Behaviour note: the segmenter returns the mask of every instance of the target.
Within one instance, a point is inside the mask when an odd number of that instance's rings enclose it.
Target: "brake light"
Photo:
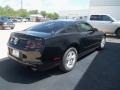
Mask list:
[[[31,49],[38,49],[42,47],[43,45],[43,44],[42,40],[28,40],[26,44],[26,48]]]

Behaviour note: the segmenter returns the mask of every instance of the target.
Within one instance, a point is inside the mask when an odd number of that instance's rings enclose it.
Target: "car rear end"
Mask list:
[[[1,22],[0,20],[0,30],[4,29],[3,24],[2,20]]]
[[[12,21],[13,20],[6,18],[8,17],[0,17],[0,29],[6,29],[7,28],[14,29],[15,25]]]
[[[60,26],[59,25],[61,25],[61,22],[60,23],[59,22],[57,23],[58,25],[56,25],[56,22],[55,21],[48,21],[48,22],[41,23],[37,25],[29,28],[30,28],[26,29],[23,31],[16,32],[11,34],[10,38],[8,43],[8,51],[10,51],[8,52],[10,58],[12,58],[13,60],[16,60],[17,62],[24,64],[24,65],[32,66],[32,67],[41,68],[41,69],[47,69],[47,68],[51,68],[57,66],[60,63],[60,57],[61,55],[57,55],[60,54],[60,51],[57,50],[60,50],[60,48],[59,45],[56,45],[56,46],[53,45],[55,42],[52,41],[56,40],[54,36],[55,35],[55,32],[57,27],[57,30],[59,30],[63,27]],[[59,26],[58,29],[57,26]],[[56,51],[58,52],[56,53]]]
[[[12,59],[22,64],[30,66],[36,67],[43,64],[41,58],[42,60],[42,55],[45,45],[44,46],[45,42],[43,38],[42,38],[30,35],[18,33],[12,33],[8,42],[8,56]]]
[[[12,23],[14,22],[4,22],[3,25],[4,29],[8,28],[13,29],[14,29],[15,25],[15,24]]]

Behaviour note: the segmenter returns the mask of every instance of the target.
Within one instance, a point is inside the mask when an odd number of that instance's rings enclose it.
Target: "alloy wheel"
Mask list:
[[[76,63],[78,56],[77,57],[78,54],[76,48],[72,47],[68,49],[67,49],[63,56],[62,64],[60,65],[60,69],[63,71],[67,72],[72,70],[74,67]]]
[[[104,36],[101,41],[100,48],[103,49],[105,47],[106,39]]]

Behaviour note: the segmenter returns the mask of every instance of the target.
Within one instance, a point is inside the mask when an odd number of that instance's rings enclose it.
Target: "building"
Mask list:
[[[59,12],[60,18],[69,19],[74,19],[78,18],[82,19],[83,18],[87,18],[85,17],[89,15],[89,10],[85,9],[86,10],[69,10],[61,11]]]
[[[35,22],[37,22],[44,21],[44,17],[41,15],[37,14],[33,14],[29,16],[30,20],[30,21]]]
[[[90,3],[90,14],[107,14],[113,17],[118,20],[120,20],[120,11],[119,13],[120,5],[120,0],[91,0]]]
[[[73,10],[61,11],[59,12],[60,18],[83,18],[91,14],[106,14],[111,16],[118,20],[120,20],[120,15],[119,11],[120,7],[120,0],[90,0],[90,2],[89,9],[87,10]]]

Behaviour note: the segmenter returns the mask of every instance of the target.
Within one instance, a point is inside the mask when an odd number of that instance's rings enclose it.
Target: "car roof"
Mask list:
[[[80,20],[68,19],[58,19],[56,20],[51,20],[49,21],[58,22],[67,22],[74,23],[78,22],[81,23],[86,21]]]
[[[68,21],[69,23],[69,21],[73,22],[77,20],[71,19],[58,19],[54,21]]]

